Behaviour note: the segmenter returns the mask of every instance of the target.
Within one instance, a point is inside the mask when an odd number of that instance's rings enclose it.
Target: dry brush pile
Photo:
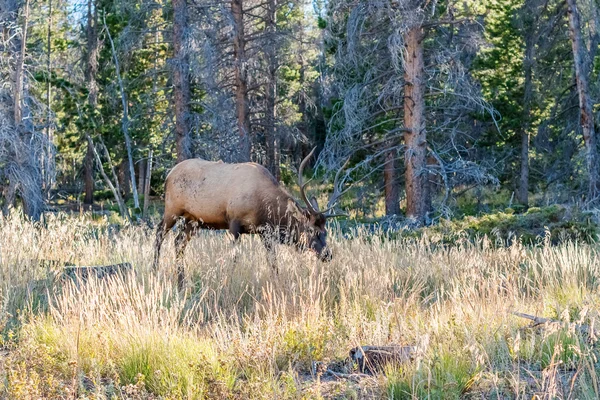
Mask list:
[[[599,398],[595,321],[600,309],[598,247],[571,243],[554,246],[496,248],[485,239],[446,247],[430,239],[396,240],[360,231],[347,238],[335,231],[329,236],[336,257],[328,265],[286,247],[279,248],[280,274],[273,277],[260,241],[246,236],[237,248],[221,233],[202,233],[187,247],[188,291],[182,295],[175,290],[173,239],[167,240],[162,261],[162,275],[151,272],[153,232],[142,226],[115,227],[106,222],[60,215],[47,218],[44,224],[32,224],[15,215],[0,221],[0,398],[176,399],[181,398],[483,398]],[[347,359],[350,348],[365,345],[407,344],[418,347],[413,360],[402,365],[387,365],[382,373],[369,376],[357,374]],[[56,279],[55,266],[39,260],[59,260],[85,265],[131,262],[134,273],[79,283]],[[531,328],[529,321],[514,316],[513,310],[558,320]]]

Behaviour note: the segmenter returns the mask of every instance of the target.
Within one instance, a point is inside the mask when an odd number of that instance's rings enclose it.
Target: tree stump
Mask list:
[[[405,346],[391,345],[389,346],[365,346],[353,348],[350,352],[350,359],[356,363],[361,373],[371,373],[383,372],[386,365],[391,364],[401,364],[411,361],[416,351],[416,346]]]

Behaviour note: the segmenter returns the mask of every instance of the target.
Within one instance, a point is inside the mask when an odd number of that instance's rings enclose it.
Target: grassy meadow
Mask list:
[[[62,215],[49,216],[43,224],[32,224],[15,214],[0,221],[0,398],[13,399],[380,399],[488,399],[600,399],[598,351],[594,329],[600,310],[599,246],[569,242],[553,246],[542,237],[537,246],[500,246],[486,238],[446,245],[439,236],[401,239],[358,229],[343,234],[333,226],[329,236],[335,259],[327,264],[283,246],[278,248],[279,275],[274,275],[268,266],[266,253],[259,239],[247,235],[235,249],[230,237],[220,232],[203,232],[191,241],[186,253],[188,290],[178,294],[174,277],[173,234],[166,239],[159,274],[151,271],[154,235],[150,227],[113,225],[109,221]],[[384,374],[359,375],[348,359],[349,350],[357,345],[410,345],[418,347],[412,362],[386,366]],[[83,266],[129,262],[135,267],[131,274],[79,283],[57,278],[59,268],[39,260],[59,260]],[[514,310],[560,321],[532,326],[530,321],[513,315]]]

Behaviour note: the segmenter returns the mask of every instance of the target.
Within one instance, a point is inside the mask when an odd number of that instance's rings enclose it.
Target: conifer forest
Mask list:
[[[0,0],[0,399],[599,399],[600,286],[600,0]]]

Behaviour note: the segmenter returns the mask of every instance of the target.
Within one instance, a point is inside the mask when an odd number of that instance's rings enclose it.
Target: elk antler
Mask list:
[[[350,186],[343,190],[341,190],[340,176],[342,172],[346,167],[350,160],[350,156],[336,173],[333,185],[334,191],[327,205],[326,209],[320,212],[324,214],[328,218],[340,216],[349,216],[345,213],[337,214],[327,214],[334,209],[339,198],[344,194],[351,188]]]
[[[313,155],[317,147],[314,147],[311,151],[302,161],[299,168],[298,175],[298,183],[300,188],[300,192],[301,196],[307,207],[307,208],[311,214],[319,214],[320,212],[319,210],[314,208],[312,204],[309,200],[305,192],[306,185],[313,179],[311,179],[304,184],[303,177],[303,171],[306,165],[310,159]]]

